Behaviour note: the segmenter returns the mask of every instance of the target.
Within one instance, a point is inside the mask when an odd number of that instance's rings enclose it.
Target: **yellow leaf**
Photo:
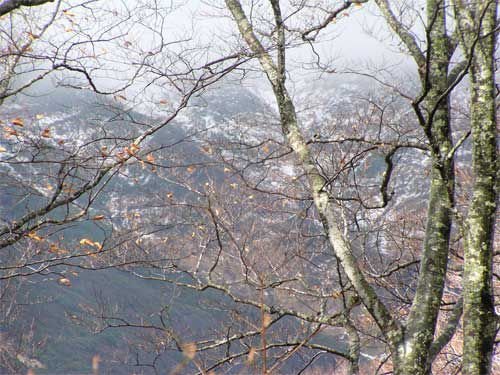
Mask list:
[[[45,116],[42,114],[38,114],[34,117],[38,120],[40,120],[44,118]]]
[[[5,147],[1,146],[0,147],[0,153],[8,151],[7,150]]]
[[[79,245],[88,245],[93,246],[94,242],[88,239],[84,238],[82,239],[81,239],[79,243],[81,244]]]
[[[54,190],[53,189],[53,186],[51,184],[47,183],[46,185],[46,189],[50,191]]]
[[[99,250],[102,250],[102,246],[98,241],[94,242],[88,239],[84,238],[79,241],[80,245],[88,245],[94,247],[95,247]]]

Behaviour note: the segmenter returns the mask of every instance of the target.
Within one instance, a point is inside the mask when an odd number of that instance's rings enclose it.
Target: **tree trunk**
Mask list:
[[[423,110],[421,122],[431,147],[431,178],[425,236],[417,287],[405,328],[403,338],[398,347],[398,352],[394,359],[394,370],[396,374],[426,374],[429,368],[428,357],[430,347],[433,341],[446,277],[450,234],[451,230],[454,188],[453,159],[447,157],[452,148],[448,96],[448,70],[450,58],[449,41],[446,30],[446,20],[443,0],[428,0],[427,5],[427,52],[425,65],[421,67],[421,77],[423,104]],[[414,104],[417,111],[422,111],[418,102]]]
[[[470,102],[473,155],[472,167],[475,179],[473,187],[473,196],[466,222],[463,286],[464,310],[463,322],[464,330],[463,355],[463,374],[489,374],[496,330],[496,320],[494,308],[494,295],[492,285],[492,268],[495,215],[497,210],[498,188],[497,184],[499,167],[497,143],[495,96],[494,57],[496,40],[495,36],[497,1],[492,0],[484,3],[477,3],[474,15],[468,11],[468,17],[464,17],[460,25],[461,29],[462,45],[467,55],[471,56],[470,76],[471,90],[471,104]],[[474,23],[470,22],[474,16]]]

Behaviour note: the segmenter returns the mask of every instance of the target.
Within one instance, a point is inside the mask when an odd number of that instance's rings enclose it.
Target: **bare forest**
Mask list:
[[[483,375],[500,373],[500,242],[498,204],[500,174],[497,71],[499,15],[497,0],[4,0],[0,2],[0,374],[310,374]]]

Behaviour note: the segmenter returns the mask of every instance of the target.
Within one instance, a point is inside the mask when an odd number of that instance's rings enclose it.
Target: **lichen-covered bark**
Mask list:
[[[497,144],[494,65],[495,35],[497,4],[496,0],[475,3],[475,12],[470,12],[461,4],[457,4],[457,13],[468,15],[462,18],[460,24],[461,42],[466,54],[471,58],[470,74],[471,92],[471,100],[470,104],[473,157],[472,165],[474,176],[473,195],[466,222],[466,231],[464,261],[463,290],[464,307],[463,318],[464,337],[463,350],[463,374],[490,374],[491,358],[494,344],[495,326],[494,296],[492,286],[492,268],[494,227],[498,195],[497,185],[499,166]]]
[[[420,120],[432,150],[431,155],[432,162],[426,231],[416,291],[404,331],[403,337],[394,356],[394,370],[396,374],[425,374],[428,370],[429,349],[433,341],[446,276],[450,233],[452,222],[453,193],[454,181],[452,159],[447,156],[452,147],[447,89],[448,89],[448,70],[450,59],[449,39],[446,30],[445,5],[444,0],[427,0],[427,50],[425,56],[419,49],[414,39],[392,13],[387,0],[376,0],[388,23],[404,42],[418,66],[422,85],[422,100],[415,103],[415,108],[421,116]]]

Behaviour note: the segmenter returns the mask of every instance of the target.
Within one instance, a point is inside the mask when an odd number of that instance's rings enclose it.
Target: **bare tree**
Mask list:
[[[60,283],[70,285],[67,266],[89,269],[119,268],[143,279],[164,282],[200,293],[216,293],[206,306],[219,312],[219,319],[207,329],[189,321],[184,325],[165,308],[147,317],[127,318],[105,303],[88,311],[99,319],[98,331],[114,328],[136,329],[144,335],[134,365],[162,369],[162,356],[174,349],[184,356],[174,373],[190,370],[202,373],[223,368],[269,373],[292,370],[300,374],[318,363],[335,372],[417,374],[461,369],[470,374],[491,372],[497,321],[494,309],[493,264],[498,167],[494,68],[496,0],[480,4],[456,2],[454,19],[446,0],[428,0],[424,17],[417,8],[413,17],[406,18],[408,3],[400,12],[394,2],[376,0],[377,7],[416,65],[417,89],[380,78],[378,71],[347,95],[356,102],[313,99],[320,90],[293,95],[290,83],[289,49],[308,45],[324,75],[334,72],[323,67],[315,45],[334,21],[365,1],[349,1],[341,3],[225,0],[225,7],[239,31],[231,36],[231,50],[212,51],[189,43],[191,38],[166,41],[164,9],[140,8],[144,17],[134,18],[129,10],[118,24],[150,33],[158,43],[146,49],[134,44],[127,33],[100,34],[96,41],[90,38],[63,44],[68,53],[41,58],[51,63],[32,83],[61,68],[77,74],[80,79],[62,77],[66,86],[89,87],[94,91],[113,95],[103,103],[135,126],[129,131],[109,132],[101,123],[84,143],[74,144],[43,128],[36,132],[23,130],[38,120],[10,114],[3,146],[4,186],[10,192],[23,181],[6,167],[23,168],[37,177],[37,183],[15,192],[22,203],[35,196],[36,210],[29,203],[22,215],[10,215],[0,228],[0,247],[9,252],[9,262],[0,266],[2,281],[39,274],[56,274]],[[278,112],[268,105],[257,115],[250,112],[172,142],[155,138],[190,102],[202,107],[204,90],[226,77],[238,84],[255,71],[263,72],[272,90]],[[132,73],[111,89],[99,89],[99,74],[128,64],[113,55],[113,63],[88,51],[73,56],[76,46],[101,42],[112,45],[133,63]],[[110,191],[116,178],[150,180],[124,202],[108,194],[109,217],[96,211],[95,201]],[[125,89],[140,91],[137,101],[151,94],[153,105],[168,109],[156,123],[135,114]],[[88,221],[101,229],[104,237],[63,239],[60,230]],[[472,188],[459,154],[473,136]],[[456,103],[466,74],[470,74],[470,109],[459,108]],[[17,74],[11,69],[5,84],[4,98],[26,88],[10,84]],[[427,209],[411,198],[412,188],[428,194]],[[449,353],[450,342],[459,341],[463,327],[464,353]],[[10,54],[16,66],[27,57],[25,52]],[[156,99],[171,90],[176,92],[170,99]],[[457,55],[464,60],[456,65],[453,60]],[[153,355],[141,358],[145,350]]]

